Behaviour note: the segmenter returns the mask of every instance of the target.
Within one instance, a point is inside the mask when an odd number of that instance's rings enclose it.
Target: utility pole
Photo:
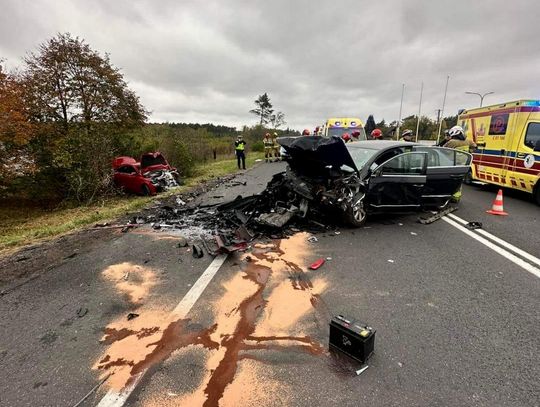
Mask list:
[[[400,107],[398,123],[397,122],[396,136],[396,140],[398,140],[400,136],[400,127],[401,123],[402,109],[404,94],[405,84],[402,84],[402,90]]]
[[[416,135],[415,141],[417,142],[418,140],[418,136],[419,128],[421,113],[421,108],[423,92],[423,83],[422,81],[420,95],[419,108],[417,120]]]
[[[482,94],[481,93],[465,91],[467,92],[464,93],[469,94],[476,95],[480,97],[480,107],[482,107],[483,103],[483,101],[484,97],[490,94],[492,94],[495,92],[489,92]]]
[[[444,115],[444,110],[446,99],[448,86],[449,80],[449,75],[447,75],[447,79],[446,83],[444,96],[443,101],[443,103],[441,111],[441,115]],[[437,138],[437,146],[439,143],[440,135],[441,131],[442,121],[440,121],[439,124]]]
[[[437,127],[438,125],[440,120],[441,110],[442,109],[437,109],[435,110],[437,113]]]

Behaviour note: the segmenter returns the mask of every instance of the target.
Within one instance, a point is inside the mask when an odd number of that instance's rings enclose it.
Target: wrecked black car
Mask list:
[[[289,207],[288,211],[276,211],[260,219],[276,226],[287,221],[293,215],[305,216],[312,208],[333,210],[352,226],[362,226],[368,214],[388,212],[407,212],[432,209],[441,210],[449,204],[453,194],[461,188],[462,181],[469,170],[472,156],[466,152],[440,147],[433,147],[408,142],[386,141],[360,141],[346,144],[339,138],[309,137],[291,138],[277,139],[288,154],[288,167],[285,173],[277,174],[266,189],[273,191],[273,196],[282,202],[282,207]]]

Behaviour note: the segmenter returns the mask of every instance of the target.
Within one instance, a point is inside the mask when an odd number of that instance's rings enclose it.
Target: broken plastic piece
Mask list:
[[[465,225],[468,229],[473,230],[482,228],[482,223],[480,222],[473,221],[469,222]]]
[[[318,242],[318,241],[317,237],[313,236],[310,236],[307,240],[312,243]]]
[[[324,258],[320,258],[310,265],[309,268],[312,270],[316,270],[320,268],[325,262],[325,260]]]
[[[76,313],[79,318],[81,318],[87,314],[88,312],[88,308],[84,308],[82,307],[78,309]]]
[[[357,376],[364,372],[369,366],[367,365],[365,366],[360,369],[356,371],[356,374]]]
[[[138,317],[139,317],[139,314],[133,313],[128,313],[127,318],[128,322],[129,321]]]

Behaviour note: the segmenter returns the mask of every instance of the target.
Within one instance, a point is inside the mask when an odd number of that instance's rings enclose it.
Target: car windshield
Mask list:
[[[376,149],[360,148],[347,145],[350,154],[355,164],[359,170],[365,165],[367,161],[375,155],[379,150]]]
[[[151,166],[158,165],[166,165],[166,162],[164,158],[160,153],[156,156],[152,155],[153,154],[149,154],[147,155],[143,155],[143,156],[141,160],[141,167],[144,168]]]
[[[354,128],[345,128],[342,127],[338,128],[329,128],[328,131],[328,137],[336,136],[341,138],[344,133],[348,133],[351,137],[353,131],[359,131],[360,133],[358,140],[366,140],[366,135],[364,129],[360,127]]]

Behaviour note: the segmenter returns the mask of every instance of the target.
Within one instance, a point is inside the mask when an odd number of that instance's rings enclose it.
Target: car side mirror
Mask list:
[[[534,151],[540,151],[540,140],[537,140],[535,145],[534,147]]]

